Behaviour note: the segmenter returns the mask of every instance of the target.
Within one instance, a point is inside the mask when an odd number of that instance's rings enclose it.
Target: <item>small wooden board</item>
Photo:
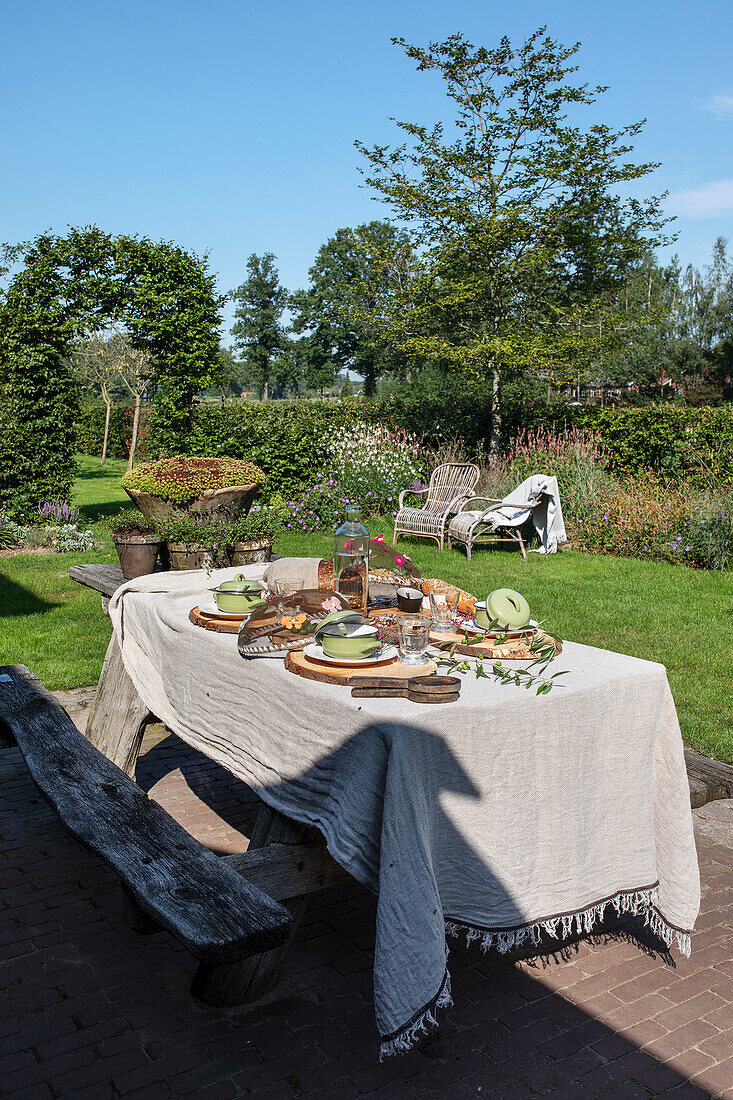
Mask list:
[[[195,606],[189,613],[189,620],[195,625],[211,631],[236,635],[239,631],[243,621],[246,616],[234,619],[225,619],[201,611],[199,607]]]
[[[529,645],[536,636],[541,641],[548,643],[554,642],[556,655],[562,652],[562,642],[539,629],[535,635],[518,635],[508,637],[505,642],[497,643],[495,639],[487,640],[474,645],[460,644],[466,633],[431,633],[430,638],[432,646],[447,643],[456,643],[455,653],[462,655],[481,655],[484,659],[503,660],[534,660],[538,655],[530,653]]]
[[[431,661],[418,666],[405,664],[397,660],[388,664],[373,666],[373,673],[369,666],[353,667],[342,667],[334,665],[327,665],[312,661],[302,651],[292,651],[287,653],[284,663],[286,669],[299,676],[321,682],[351,687],[351,678],[371,675],[398,680],[408,679],[417,676],[433,675],[436,671],[436,665]]]

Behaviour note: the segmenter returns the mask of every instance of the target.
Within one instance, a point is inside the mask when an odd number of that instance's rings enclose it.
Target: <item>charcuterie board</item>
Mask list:
[[[311,660],[301,651],[290,651],[285,658],[285,668],[296,675],[320,682],[345,686],[350,686],[352,678],[359,678],[369,674],[369,669],[328,665]],[[396,660],[391,663],[378,666],[378,675],[380,679],[389,678],[397,681],[409,679],[416,676],[430,676],[436,672],[436,665],[431,661],[418,665],[409,665]]]

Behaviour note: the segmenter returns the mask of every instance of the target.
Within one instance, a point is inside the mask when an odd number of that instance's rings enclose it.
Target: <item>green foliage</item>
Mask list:
[[[68,496],[74,474],[76,392],[70,357],[76,342],[106,323],[122,323],[133,347],[152,356],[157,402],[153,414],[158,448],[167,454],[179,449],[189,430],[194,395],[218,376],[219,303],[204,261],[168,243],[156,244],[145,238],[112,236],[93,227],[71,230],[65,238],[46,233],[15,251],[14,260],[21,265],[0,301],[0,505],[17,516],[34,508],[38,500]]]
[[[607,453],[609,468],[619,472],[633,472],[653,470],[673,478],[688,474],[703,482],[707,481],[733,483],[733,406],[695,408],[665,404],[634,408],[606,409],[576,408],[572,410],[572,422],[596,431]],[[555,415],[558,420],[567,418],[567,409]]]
[[[74,552],[82,552],[94,549],[95,543],[94,533],[91,529],[81,530],[74,524],[65,524],[61,525],[52,525],[45,528],[43,534],[43,543],[50,546],[55,551],[59,553]]]
[[[154,522],[145,517],[141,512],[127,508],[104,520],[104,527],[113,535],[125,535],[154,533],[156,529]]]
[[[30,542],[32,538],[32,532],[30,527],[18,524],[12,520],[4,513],[0,511],[0,549],[11,549]]]
[[[205,549],[226,551],[232,549],[237,543],[275,536],[282,528],[282,521],[274,509],[261,509],[235,519],[212,521],[191,517],[184,519],[171,519],[157,523],[156,528],[161,537],[172,543],[189,543]]]
[[[407,141],[398,147],[357,145],[366,158],[366,182],[407,226],[413,248],[407,267],[383,257],[392,277],[364,315],[384,327],[403,355],[434,360],[461,377],[485,379],[495,396],[490,451],[496,453],[499,443],[501,383],[507,372],[582,370],[616,339],[617,309],[611,297],[635,261],[663,237],[659,199],[622,199],[619,192],[658,166],[632,163],[627,159],[641,122],[616,130],[597,122],[584,130],[575,123],[580,107],[590,107],[604,89],[572,84],[576,46],[565,47],[545,36],[542,28],[515,48],[506,37],[493,49],[472,46],[459,33],[424,49],[394,38],[421,70],[440,75],[456,111],[452,126],[397,122]]]
[[[275,494],[292,500],[311,484],[319,471],[327,469],[330,455],[327,434],[336,427],[354,428],[360,424],[384,423],[422,437],[427,446],[437,446],[458,436],[464,438],[469,449],[479,449],[485,437],[487,408],[470,400],[459,400],[447,405],[441,400],[408,400],[270,403],[263,405],[232,401],[214,405],[201,405],[196,410],[187,448],[190,454],[229,455],[251,459],[263,469],[267,478],[263,491],[264,500]]]
[[[233,486],[259,485],[266,479],[263,471],[252,462],[229,457],[191,457],[183,455],[177,455],[152,463],[141,464],[126,473],[123,478],[123,487],[142,491],[180,503],[192,501],[208,490],[215,490]]]
[[[247,261],[247,278],[234,292],[233,297],[237,304],[232,332],[237,347],[242,355],[242,376],[244,381],[256,388],[262,400],[268,400],[270,385],[281,377],[283,370],[288,373],[289,362],[284,354],[288,345],[282,318],[289,297],[287,290],[281,287],[273,253],[265,253],[262,257],[252,254]]]
[[[709,507],[703,511],[700,507],[690,509],[693,514],[683,516],[678,525],[673,550],[691,564],[704,568],[723,570],[729,568],[733,562],[733,494],[729,494],[718,507]]]
[[[384,221],[373,221],[359,226],[356,230],[341,228],[321,246],[309,271],[310,284],[307,290],[296,293],[292,300],[296,313],[293,327],[296,332],[308,331],[306,348],[305,375],[310,384],[320,388],[332,381],[337,370],[351,369],[363,377],[365,395],[374,396],[377,380],[385,371],[399,369],[405,360],[395,348],[386,342],[382,326],[371,316],[379,299],[391,292],[390,264],[405,264],[410,254],[410,244],[407,234]]]
[[[106,411],[104,405],[89,405],[81,405],[76,418],[76,448],[79,453],[90,455],[100,455],[102,450],[105,416]],[[111,458],[128,458],[132,426],[133,407],[124,405],[115,405],[111,408],[107,456]]]

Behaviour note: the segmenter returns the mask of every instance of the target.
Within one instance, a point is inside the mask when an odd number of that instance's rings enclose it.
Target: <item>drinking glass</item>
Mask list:
[[[271,583],[273,593],[276,598],[276,610],[279,614],[283,614],[285,610],[283,601],[285,597],[294,595],[304,588],[304,581],[300,580],[273,580]],[[296,615],[300,610],[300,601],[297,601],[297,606],[290,609]]]
[[[419,618],[400,618],[397,625],[399,653],[401,661],[408,664],[422,664],[427,660],[426,653],[429,644],[430,624],[426,616]]]
[[[442,633],[448,633],[453,631],[455,614],[458,600],[458,590],[441,590],[431,589],[429,594],[431,614],[434,631]]]

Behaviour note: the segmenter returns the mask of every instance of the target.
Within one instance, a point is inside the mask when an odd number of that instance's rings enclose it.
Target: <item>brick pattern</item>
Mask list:
[[[479,1097],[630,1100],[657,1095],[682,1100],[733,1097],[733,849],[701,835],[698,839],[705,898],[691,958],[670,967],[624,942],[585,943],[545,963],[509,962],[457,947],[450,956],[455,1005],[442,1018],[440,1029],[407,1056],[379,1064],[372,1003],[374,899],[356,884],[314,896],[279,987],[258,1004],[228,1010],[201,1006],[187,992],[195,963],[179,945],[164,934],[138,938],[122,924],[117,880],[99,861],[67,837],[33,786],[16,749],[0,751],[0,1094],[8,1100],[168,1100],[173,1097],[219,1100],[255,1095],[260,1100],[344,1100],[365,1096],[378,1100]],[[214,764],[160,731],[147,739],[138,774],[139,782],[193,833],[218,852],[243,850],[258,807],[253,793]]]

